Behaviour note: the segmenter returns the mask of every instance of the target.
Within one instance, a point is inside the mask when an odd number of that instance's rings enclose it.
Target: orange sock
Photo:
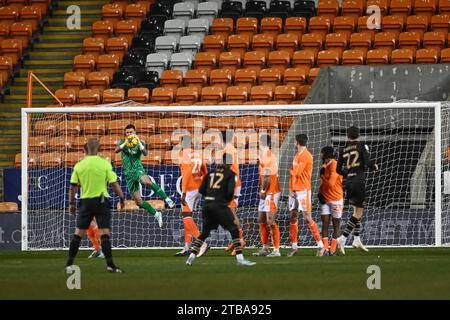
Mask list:
[[[322,239],[324,246],[325,250],[328,250],[329,246],[329,240],[328,242],[329,238],[327,237],[326,237],[322,238]]]
[[[238,229],[239,233],[239,239],[242,240],[243,240],[243,229],[241,228]]]
[[[192,240],[191,241],[191,236],[193,236],[197,239],[199,237],[200,233],[197,226],[195,222],[191,216],[186,216],[188,217],[183,217],[184,232],[185,242],[186,244],[190,244]]]
[[[95,251],[100,251],[99,231],[98,228],[99,227],[95,227],[89,226],[87,233],[89,239],[93,245]]]
[[[289,231],[290,235],[290,240],[292,244],[297,243],[298,241],[298,221],[294,222],[296,223],[290,223]]]
[[[278,225],[275,223],[271,226],[272,236],[272,241],[274,248],[275,249],[279,249],[280,245],[280,233]]]
[[[264,246],[268,246],[269,244],[269,232],[268,227],[266,223],[262,223],[260,224],[259,225],[260,234],[261,238],[261,241]]]
[[[335,253],[337,245],[337,240],[334,238],[332,238],[331,244],[330,251],[332,254]]]
[[[317,226],[315,222],[312,219],[308,225],[308,226],[313,236],[317,243],[319,243],[321,241],[321,237]]]

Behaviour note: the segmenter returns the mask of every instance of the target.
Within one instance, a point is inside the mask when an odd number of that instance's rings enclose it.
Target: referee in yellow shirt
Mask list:
[[[118,273],[124,272],[113,263],[112,252],[110,239],[111,217],[111,205],[108,199],[107,184],[110,183],[114,191],[119,196],[121,208],[124,208],[124,196],[111,165],[108,161],[98,156],[99,143],[99,139],[89,139],[87,143],[88,152],[86,157],[75,165],[72,174],[70,182],[69,199],[69,208],[70,214],[75,215],[76,211],[75,200],[75,195],[78,187],[81,187],[81,198],[79,212],[77,216],[77,226],[69,247],[69,256],[66,265],[66,273],[72,274],[72,266],[82,240],[94,216],[97,222],[101,237],[101,245],[107,264],[107,271]]]

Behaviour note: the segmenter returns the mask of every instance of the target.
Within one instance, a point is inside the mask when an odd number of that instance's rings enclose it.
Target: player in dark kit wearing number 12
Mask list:
[[[252,266],[256,263],[244,259],[242,252],[242,246],[237,225],[232,212],[228,205],[234,196],[237,177],[230,167],[232,163],[232,155],[225,153],[222,160],[216,161],[217,168],[205,176],[199,189],[199,191],[204,197],[205,202],[202,213],[203,221],[203,229],[201,234],[194,242],[190,250],[190,255],[186,262],[188,266],[192,265],[202,245],[212,230],[217,229],[219,225],[230,232],[232,238],[232,242],[236,251],[236,257],[238,265]]]
[[[366,194],[365,187],[366,173],[365,175],[366,168],[377,171],[378,167],[374,160],[371,159],[368,146],[358,140],[360,133],[357,127],[353,126],[347,129],[347,141],[342,151],[339,156],[337,167],[337,173],[344,176],[345,180],[344,184],[346,191],[346,196],[349,202],[354,208],[354,213],[347,223],[344,232],[338,239],[337,244],[342,254],[345,254],[345,244],[348,236],[353,232],[354,238],[352,246],[366,252],[368,251],[362,243],[359,235],[361,228],[361,219],[363,214],[363,210],[366,203]]]

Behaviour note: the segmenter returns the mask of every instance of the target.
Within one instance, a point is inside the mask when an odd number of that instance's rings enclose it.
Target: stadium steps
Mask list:
[[[72,1],[59,1],[57,10],[53,11],[53,17],[49,18],[48,23],[39,37],[39,41],[35,44],[23,66],[11,87],[10,95],[5,96],[4,102],[0,104],[0,168],[9,167],[13,165],[15,154],[20,153],[20,109],[26,105],[26,91],[28,71],[33,71],[53,92],[63,87],[63,79],[64,73],[72,70],[73,57],[81,53],[83,39],[90,36],[92,23],[96,20],[101,19],[101,7],[110,1],[80,0],[75,3],[81,8],[81,28],[77,30],[69,30],[66,25],[66,21],[69,16],[66,11],[67,7],[74,4]],[[53,102],[51,96],[38,84],[34,81],[33,90],[33,107],[45,107]],[[4,199],[2,186],[0,183],[0,200]]]

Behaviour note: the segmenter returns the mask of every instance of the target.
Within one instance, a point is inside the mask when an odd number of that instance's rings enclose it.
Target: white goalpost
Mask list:
[[[178,248],[183,246],[184,240],[180,203],[180,177],[177,161],[180,137],[185,134],[192,135],[194,149],[200,151],[209,167],[214,155],[221,150],[222,135],[225,130],[232,130],[239,157],[242,185],[238,214],[243,225],[245,239],[249,247],[260,247],[257,217],[259,176],[258,171],[258,142],[261,135],[270,134],[272,147],[279,159],[279,174],[282,196],[277,218],[280,228],[282,245],[289,244],[289,213],[287,207],[290,168],[294,154],[295,135],[302,132],[308,134],[308,147],[314,158],[312,185],[313,205],[313,218],[321,228],[317,193],[319,185],[320,149],[331,144],[337,152],[345,143],[345,130],[354,124],[361,129],[361,140],[366,142],[381,171],[368,174],[366,181],[368,204],[363,217],[361,238],[366,245],[379,247],[442,246],[450,243],[450,156],[448,152],[450,128],[450,105],[444,102],[322,105],[164,106],[141,105],[132,101],[113,105],[55,108],[23,108],[21,113],[22,125],[22,188],[21,201],[22,223],[22,250],[48,250],[67,249],[75,226],[75,218],[68,214],[68,191],[70,175],[74,164],[83,157],[82,148],[87,138],[96,137],[100,139],[100,155],[111,161],[127,198],[131,199],[127,190],[119,154],[114,154],[115,143],[124,135],[124,127],[128,124],[135,124],[139,138],[148,145],[149,156],[143,158],[143,164],[150,178],[161,186],[177,203],[177,208],[164,210],[164,226],[160,229],[153,217],[141,210],[113,211],[112,242],[115,248],[139,249],[144,248]],[[305,224],[299,218],[299,246],[314,246],[314,241]],[[227,246],[230,237],[228,233],[220,229],[207,240],[215,247]],[[143,187],[142,192],[143,200],[158,200],[157,196],[148,188]],[[346,204],[342,229],[353,209]],[[192,215],[201,228],[202,223],[199,207]],[[111,200],[115,209],[118,199],[111,191]],[[83,240],[82,247],[90,246],[87,240]]]

